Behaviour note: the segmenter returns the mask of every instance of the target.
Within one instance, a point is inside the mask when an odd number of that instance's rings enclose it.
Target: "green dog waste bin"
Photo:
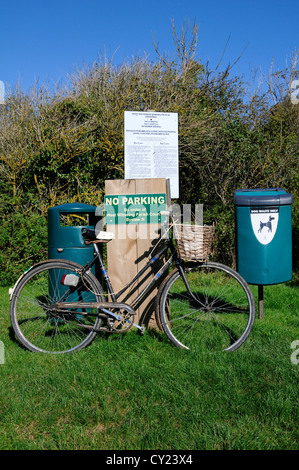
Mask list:
[[[293,202],[293,197],[280,187],[270,189],[239,189],[235,191],[234,198],[236,223],[237,270],[248,283],[258,285],[268,285],[286,282],[292,278],[292,251],[291,206]]]

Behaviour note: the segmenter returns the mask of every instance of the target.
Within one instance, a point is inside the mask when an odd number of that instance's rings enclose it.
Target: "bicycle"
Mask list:
[[[134,326],[143,334],[146,326],[134,323],[136,305],[158,281],[161,275],[166,276],[159,288],[155,301],[155,312],[156,322],[159,328],[175,346],[196,351],[205,349],[234,351],[240,347],[249,336],[255,320],[255,304],[252,292],[244,279],[231,268],[222,264],[207,260],[207,255],[200,255],[203,259],[186,260],[180,251],[178,239],[174,239],[173,231],[177,227],[169,212],[164,212],[169,217],[161,226],[161,235],[162,247],[121,291],[114,293],[98,244],[109,242],[109,237],[101,238],[105,233],[83,228],[82,235],[86,243],[94,245],[94,257],[92,261],[83,266],[71,261],[63,260],[47,260],[36,264],[23,274],[16,283],[11,294],[11,321],[16,337],[25,348],[34,352],[55,353],[67,353],[77,351],[89,345],[98,333],[124,333]],[[120,296],[125,294],[152,265],[163,259],[163,263],[161,268],[129,305],[119,301]],[[91,271],[95,264],[101,269],[103,287],[99,279]],[[178,225],[183,231],[186,226]]]

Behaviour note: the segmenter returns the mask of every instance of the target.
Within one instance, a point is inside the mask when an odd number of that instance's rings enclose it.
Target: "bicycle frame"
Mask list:
[[[173,245],[172,240],[169,239],[167,244],[154,256],[149,260],[143,268],[139,271],[137,273],[131,281],[125,285],[123,289],[116,293],[114,293],[109,277],[104,265],[101,254],[96,243],[94,246],[96,254],[95,258],[89,266],[88,270],[97,260],[100,266],[101,271],[103,275],[105,282],[113,303],[117,302],[120,296],[127,292],[130,287],[151,267],[161,258],[166,251],[171,250],[171,255],[158,272],[136,297],[129,303],[132,307],[138,303],[151,288],[155,285],[158,280],[168,269],[176,257],[176,251]]]
[[[171,239],[167,236],[167,244],[154,256],[149,260],[146,264],[123,289],[116,293],[115,294],[108,274],[104,265],[100,251],[96,243],[94,243],[95,256],[91,262],[86,264],[83,268],[83,274],[91,269],[95,263],[98,263],[104,278],[108,293],[111,296],[112,302],[81,302],[83,301],[67,303],[69,302],[62,302],[68,294],[67,292],[57,304],[58,307],[69,308],[96,308],[105,314],[113,317],[118,320],[120,320],[121,316],[109,310],[109,308],[116,308],[125,309],[135,315],[134,307],[156,283],[161,276],[166,272],[175,259],[177,261],[176,250]],[[162,257],[165,252],[171,249],[171,255],[163,265],[159,271],[133,300],[129,305],[123,302],[118,302],[119,297],[123,294],[151,267]],[[144,328],[134,323],[133,325],[139,329],[144,331]]]
[[[94,259],[83,267],[83,274],[92,268],[95,263],[98,263],[102,273],[109,295],[111,296],[112,302],[73,302],[69,304],[67,302],[63,302],[61,306],[72,308],[76,306],[79,308],[96,308],[105,314],[113,317],[118,320],[120,320],[121,316],[109,310],[109,308],[116,308],[125,309],[133,314],[135,314],[134,308],[150,289],[156,284],[158,280],[168,269],[172,263],[175,263],[179,270],[188,292],[196,302],[201,302],[195,297],[191,291],[182,266],[182,262],[177,258],[177,252],[172,240],[169,236],[165,228],[164,224],[162,224],[162,228],[166,237],[167,242],[163,248],[154,256],[151,258],[141,270],[137,272],[133,279],[126,284],[123,289],[116,293],[114,292],[109,276],[105,267],[103,261],[100,251],[96,243],[92,244],[94,245],[95,254]],[[123,302],[118,302],[119,297],[129,290],[129,289],[143,274],[159,260],[169,249],[171,253],[170,256],[160,269],[158,273],[151,279],[137,296],[131,301],[129,305]],[[137,327],[138,329],[143,330],[144,328],[134,323],[133,326]]]

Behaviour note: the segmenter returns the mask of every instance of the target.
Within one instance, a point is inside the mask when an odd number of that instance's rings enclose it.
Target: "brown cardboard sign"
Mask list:
[[[137,217],[125,223],[107,225],[109,232],[113,232],[114,236],[113,240],[107,245],[107,252],[108,272],[115,293],[119,292],[137,273],[145,265],[149,258],[152,251],[160,239],[160,234],[156,232],[160,225],[160,219],[154,220],[150,223],[143,221],[140,223]],[[129,200],[128,196],[132,195],[132,202],[136,202],[135,196],[144,198],[148,195],[160,195],[160,199],[156,201],[160,203],[160,210],[165,210],[165,205],[170,206],[169,193],[169,181],[164,178],[145,178],[147,179],[111,180],[106,180],[105,185],[105,191],[106,197],[113,196],[124,196]],[[150,326],[155,326],[154,313],[154,302],[158,289],[158,283],[153,290],[147,294],[138,306],[135,323],[143,323]],[[160,267],[159,263],[154,263],[158,265],[148,272],[131,287],[129,292],[120,297],[120,301],[130,303],[140,293],[142,289],[158,271]],[[139,201],[146,202],[146,200],[139,199]],[[155,205],[151,205],[152,210]]]

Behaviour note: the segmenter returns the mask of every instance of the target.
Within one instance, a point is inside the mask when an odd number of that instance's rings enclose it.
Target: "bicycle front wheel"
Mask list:
[[[243,278],[229,267],[213,262],[198,264],[185,270],[185,282],[178,269],[174,270],[165,280],[161,286],[157,306],[157,313],[161,326],[168,337],[176,346],[192,350],[218,350],[233,351],[240,347],[248,337],[253,326],[255,318],[255,304],[252,292]]]
[[[72,303],[81,301],[86,302],[100,302],[105,300],[102,287],[90,271],[82,274],[82,266],[69,261],[59,260],[50,260],[39,264],[29,270],[20,280],[15,287],[12,297],[10,314],[13,329],[19,341],[30,351],[49,353],[63,353],[77,351],[88,345],[93,339],[96,333],[93,331],[101,326],[101,320],[97,314],[97,309],[72,307]]]

